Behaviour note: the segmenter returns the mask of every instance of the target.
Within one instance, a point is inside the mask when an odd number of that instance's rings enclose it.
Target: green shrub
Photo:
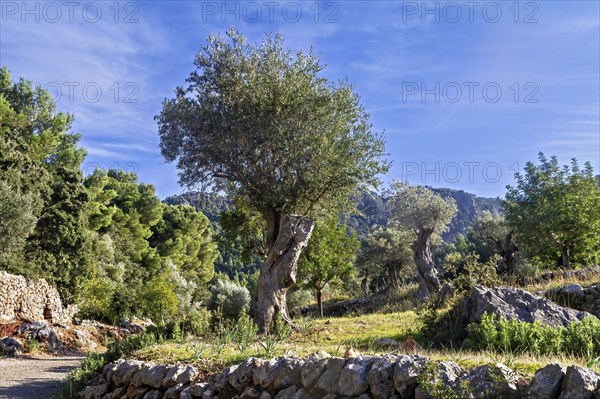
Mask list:
[[[315,302],[315,296],[310,290],[301,288],[297,289],[288,290],[286,295],[287,301],[288,310],[289,314],[299,316],[301,308],[309,305]]]
[[[538,355],[550,355],[569,354],[575,356],[582,356],[587,358],[600,356],[600,320],[594,317],[588,317],[579,323],[572,323],[566,327],[554,327],[543,325],[539,322],[530,323],[513,320],[506,320],[490,315],[484,314],[480,323],[470,324],[467,328],[470,346],[480,349],[485,349],[510,353],[521,353],[526,352]]]
[[[430,300],[417,309],[417,316],[421,324],[421,334],[424,342],[427,342],[430,347],[453,347],[459,345],[466,338],[465,325],[464,320],[456,316],[454,311],[464,297],[460,292],[456,296],[449,298],[442,302],[438,299],[434,299]]]
[[[462,292],[466,292],[476,285],[483,285],[489,287],[493,287],[498,285],[500,280],[499,279],[496,270],[496,264],[499,258],[497,256],[493,256],[486,262],[480,264],[478,255],[473,253],[465,257],[465,264],[462,270],[454,280],[453,283],[457,291]]]
[[[218,316],[222,317],[227,320],[234,320],[238,318],[240,314],[248,309],[250,304],[250,295],[248,289],[239,286],[232,282],[219,280],[211,288],[211,296],[207,304],[207,308],[211,311],[218,313]]]

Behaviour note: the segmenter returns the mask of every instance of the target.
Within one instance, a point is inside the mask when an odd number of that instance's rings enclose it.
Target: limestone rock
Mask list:
[[[173,386],[172,386],[165,391],[164,395],[164,399],[178,399],[180,395],[180,393],[183,389],[185,384],[179,383]]]
[[[295,393],[292,399],[312,399],[309,393],[303,388],[301,388]]]
[[[236,390],[241,391],[249,384],[253,381],[253,371],[257,368],[264,363],[259,359],[251,357],[240,364],[233,372],[229,373],[228,377],[228,381],[230,385],[234,387]]]
[[[192,399],[192,396],[190,392],[190,388],[188,387],[182,390],[179,395],[179,399]]]
[[[273,399],[273,398],[267,391],[263,391],[259,399]]]
[[[326,365],[327,363],[326,369],[317,382],[315,388],[325,392],[331,393],[335,393],[338,388],[338,383],[341,373],[346,361],[346,359],[336,357],[332,357],[326,360]]]
[[[144,385],[154,388],[160,388],[164,378],[168,370],[167,366],[159,365],[155,365],[142,372],[142,374],[140,378],[140,382]]]
[[[292,385],[280,391],[276,394],[275,399],[293,399],[294,395],[298,391],[298,387],[296,385]]]
[[[192,380],[193,380],[198,373],[196,369],[191,366],[178,365],[170,368],[167,372],[162,382],[163,387],[169,388],[178,384],[188,384]]]
[[[143,399],[161,399],[163,396],[162,392],[157,390],[151,390],[153,391],[148,391],[143,397]]]
[[[566,371],[566,367],[558,364],[551,364],[536,371],[534,377],[530,383],[528,389],[528,397],[531,399],[557,399],[560,394],[561,387]]]
[[[481,320],[481,316],[485,313],[496,315],[504,319],[517,320],[532,323],[536,321],[554,327],[567,326],[572,322],[578,322],[591,314],[562,307],[545,298],[532,294],[527,291],[511,287],[488,288],[481,286],[474,286],[467,299],[470,303],[470,310],[469,314],[470,322],[477,322]]]
[[[513,371],[499,363],[494,366],[486,365],[480,366],[473,369],[469,372],[466,378],[470,385],[471,391],[476,399],[487,399],[491,393],[503,399],[510,399],[517,398],[518,394],[517,383],[517,379]]]
[[[72,305],[64,307],[60,298],[58,291],[43,279],[36,280],[27,278],[23,276],[10,274],[4,271],[0,271],[0,320],[22,320],[26,321],[45,320],[52,320],[52,322],[69,323],[73,320],[73,316],[78,310],[76,306]]]
[[[341,395],[348,396],[357,396],[367,391],[369,387],[368,376],[373,362],[373,358],[360,356],[360,357],[353,358],[348,360],[342,369],[338,383],[338,391]]]
[[[561,393],[557,399],[591,399],[595,391],[598,389],[600,376],[590,370],[575,366],[569,366],[567,369],[566,374],[562,382]]]
[[[247,386],[243,391],[240,396],[240,399],[259,399],[263,390],[258,387],[252,386]]]
[[[1,339],[0,340],[0,350],[2,354],[13,355],[14,355],[19,351],[22,349],[22,345],[15,339],[10,337],[6,337]]]
[[[424,358],[417,355],[402,355],[397,358],[394,371],[394,377],[393,377],[395,389],[397,390],[401,397],[413,397],[419,376],[427,360]]]
[[[302,386],[308,390],[311,390],[317,382],[326,369],[327,367],[327,363],[326,359],[330,356],[324,352],[319,354],[319,352],[309,356],[303,367],[301,371],[301,382]]]
[[[100,399],[106,393],[107,393],[109,386],[109,384],[105,383],[106,384],[102,384],[93,386],[89,386],[84,390],[83,395],[84,399]]]
[[[368,381],[373,399],[388,399],[395,391],[393,378],[394,372],[394,367],[398,356],[388,355],[375,360],[368,375]]]
[[[563,295],[568,296],[582,298],[585,296],[584,290],[582,286],[578,284],[567,284],[560,289],[560,291]]]

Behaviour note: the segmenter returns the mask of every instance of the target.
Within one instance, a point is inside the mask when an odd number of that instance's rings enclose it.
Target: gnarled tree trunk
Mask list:
[[[314,226],[314,221],[300,216],[287,215],[280,217],[273,213],[267,219],[269,230],[269,239],[270,247],[265,261],[260,270],[256,297],[252,307],[253,316],[260,333],[269,333],[278,314],[282,315],[283,320],[288,323],[292,323],[287,311],[286,295],[287,289],[296,283],[297,264],[301,251],[306,247]]]
[[[496,269],[499,274],[507,274],[512,275],[515,271],[518,258],[518,247],[513,242],[513,238],[514,230],[511,230],[508,234],[501,239],[495,239],[492,237],[488,237],[495,245],[497,251],[501,258],[498,262]]]
[[[419,283],[418,294],[418,299],[423,300],[437,294],[440,289],[440,283],[434,265],[429,245],[429,239],[433,233],[433,229],[419,229],[413,249]]]

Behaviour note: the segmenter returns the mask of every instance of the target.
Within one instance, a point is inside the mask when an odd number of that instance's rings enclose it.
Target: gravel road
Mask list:
[[[82,356],[69,356],[43,357],[38,357],[0,358],[0,398],[39,399],[51,398],[59,392],[63,380],[68,372],[77,367],[83,358]]]

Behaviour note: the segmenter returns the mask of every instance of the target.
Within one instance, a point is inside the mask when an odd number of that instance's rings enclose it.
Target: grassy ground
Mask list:
[[[343,356],[351,347],[356,353],[374,355],[389,353],[392,349],[378,348],[373,345],[374,340],[384,337],[402,341],[409,335],[413,335],[419,342],[419,322],[414,312],[408,311],[399,313],[375,314],[352,317],[328,318],[317,320],[300,321],[303,331],[296,332],[284,338],[275,339],[271,342],[265,340],[253,342],[248,348],[242,351],[235,342],[226,343],[218,339],[200,339],[183,342],[169,342],[140,350],[132,355],[137,359],[162,363],[176,363],[180,362],[195,364],[206,373],[218,372],[228,365],[239,363],[249,357],[271,358],[276,356],[289,355],[305,356],[321,350],[335,356]],[[575,364],[600,371],[596,364],[591,364],[582,358],[564,356],[552,357],[525,355],[501,354],[490,352],[476,352],[450,348],[444,350],[419,349],[416,353],[434,360],[451,360],[466,368],[489,363],[503,363],[525,378],[531,378],[536,370],[550,363]]]
[[[574,364],[600,371],[600,359],[589,359],[567,356],[557,356],[553,357],[479,351],[470,351],[453,348],[442,350],[426,349],[427,345],[420,334],[421,324],[415,312],[406,310],[406,301],[414,296],[414,287],[409,287],[406,292],[397,292],[392,300],[373,314],[317,319],[302,318],[295,320],[299,327],[299,331],[276,337],[264,337],[243,343],[233,335],[227,332],[215,337],[191,338],[154,345],[135,351],[131,356],[138,359],[160,363],[185,363],[194,364],[206,374],[218,372],[229,365],[240,363],[249,357],[270,358],[283,355],[305,356],[321,350],[335,356],[344,356],[349,349],[359,354],[378,355],[388,353],[393,349],[377,348],[373,342],[379,338],[389,338],[402,342],[411,334],[425,349],[419,348],[416,353],[434,360],[448,360],[453,361],[467,368],[483,364],[501,362],[516,371],[525,378],[531,377],[536,370],[550,363]],[[586,286],[600,281],[600,274],[584,281],[574,278],[565,279],[561,278],[550,281],[522,287],[532,292],[542,291],[567,284],[576,283]]]

